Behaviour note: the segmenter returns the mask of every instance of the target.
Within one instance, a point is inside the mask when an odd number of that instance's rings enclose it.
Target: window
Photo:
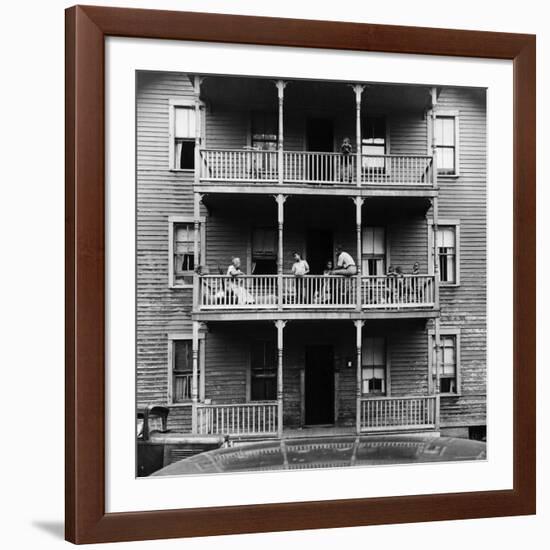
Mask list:
[[[268,151],[276,151],[278,142],[278,118],[276,113],[272,112],[253,111],[252,114],[252,132],[252,147],[256,149]]]
[[[254,228],[252,235],[252,273],[258,275],[277,274],[277,229],[268,227]]]
[[[447,116],[437,115],[435,121],[435,138],[437,158],[437,163],[438,173],[444,175],[453,175],[457,173],[457,145],[456,141],[457,131],[457,121],[455,116]]]
[[[454,284],[457,280],[456,273],[456,227],[450,226],[438,226],[437,235],[437,243],[436,243],[439,262],[439,277],[441,282]]]
[[[363,339],[362,352],[362,367],[361,371],[362,383],[362,394],[384,394],[386,391],[386,341],[384,337],[366,337]]]
[[[275,342],[271,341],[257,341],[252,343],[251,356],[251,374],[250,401],[276,400],[277,396],[277,351]]]
[[[174,158],[173,159],[173,168],[178,169],[194,169],[194,163],[196,128],[196,114],[194,105],[173,105],[172,123],[173,125],[172,129],[174,142],[173,149]]]
[[[185,340],[173,340],[172,363],[172,403],[181,403],[191,400],[192,396],[192,380],[193,376],[192,351],[192,339]]]
[[[386,268],[386,253],[385,230],[383,227],[363,227],[362,240],[362,274],[371,276],[384,275]]]
[[[456,334],[440,334],[440,386],[439,391],[444,394],[453,393],[457,393],[457,373],[458,369],[457,336]],[[433,355],[432,360],[432,378],[434,385],[436,380],[436,357],[435,336],[431,335]]]
[[[431,256],[430,268],[430,274],[434,273],[433,253],[436,252],[439,265],[439,279],[442,286],[458,286],[460,283],[460,220],[456,219],[440,219],[438,224],[437,235],[434,235],[433,226],[433,219],[428,220],[428,234],[429,248]],[[434,237],[436,240],[436,247],[434,252]]]
[[[173,227],[173,264],[174,286],[188,285],[193,283],[193,275],[195,267],[194,248],[194,223],[175,223]]]
[[[362,129],[361,133],[362,141],[361,151],[362,155],[372,155],[378,157],[385,155],[386,151],[386,124],[385,117],[381,116],[363,118],[362,123]],[[362,164],[364,168],[384,170],[385,165],[385,158],[373,158],[363,157]]]

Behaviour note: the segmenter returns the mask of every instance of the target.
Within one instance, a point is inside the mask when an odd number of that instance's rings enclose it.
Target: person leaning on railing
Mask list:
[[[295,277],[296,299],[297,303],[301,303],[305,299],[309,302],[309,297],[305,295],[305,291],[304,276],[308,274],[310,270],[309,265],[306,260],[302,259],[300,252],[294,252],[293,255],[294,262],[292,268],[292,273]]]
[[[353,148],[349,137],[345,137],[342,142],[341,147],[341,153],[340,182],[352,182],[353,177],[352,156]]]
[[[239,277],[242,277],[246,274],[240,269],[241,263],[240,258],[236,257],[232,257],[232,262],[228,267],[226,275],[230,277],[228,289],[230,293],[230,303],[239,305],[252,304],[255,302],[254,298],[242,283],[239,282]]]

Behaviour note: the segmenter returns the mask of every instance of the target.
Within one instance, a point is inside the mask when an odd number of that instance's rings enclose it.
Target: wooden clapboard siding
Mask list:
[[[461,333],[461,359],[462,397],[443,397],[441,405],[442,425],[485,424],[486,384],[486,244],[486,118],[485,91],[460,88],[443,88],[438,100],[438,108],[458,111],[459,120],[460,176],[456,178],[439,177],[440,188],[439,211],[440,218],[460,219],[460,287],[441,288],[441,323],[444,328],[459,328]]]
[[[137,90],[137,156],[138,160],[137,179],[137,305],[137,397],[138,405],[167,402],[168,381],[168,346],[167,333],[172,332],[191,332],[190,316],[192,295],[190,289],[170,289],[168,285],[168,257],[169,243],[168,216],[173,215],[193,215],[192,188],[193,172],[177,172],[169,170],[169,98],[192,98],[192,85],[187,75],[172,73],[138,73]],[[170,417],[170,423],[179,426],[188,424],[189,407],[176,407]]]
[[[426,118],[423,112],[412,113],[400,112],[389,115],[387,119],[390,146],[389,153],[396,155],[422,155],[426,154],[427,148],[427,123]]]

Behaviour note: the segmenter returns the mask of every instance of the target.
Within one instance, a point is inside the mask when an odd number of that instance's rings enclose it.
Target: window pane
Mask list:
[[[374,254],[374,227],[363,227],[362,243],[362,247],[363,253],[368,254]]]
[[[385,232],[384,228],[378,227],[363,227],[362,246],[363,254],[368,254],[385,255]]]
[[[194,140],[179,140],[180,138],[176,141],[174,150],[175,154],[174,167],[177,169],[194,169],[194,164],[195,144]]]
[[[385,233],[384,228],[376,227],[374,229],[374,254],[385,254]]]
[[[386,362],[385,357],[385,337],[367,337],[363,339],[362,354],[362,366],[376,366],[385,365]]]
[[[196,129],[195,126],[195,112],[194,108],[188,107],[175,107],[175,123],[174,134],[176,138],[195,138]]]
[[[437,247],[444,247],[451,248],[455,246],[455,228],[446,226],[439,226],[437,233]]]
[[[455,155],[455,151],[454,147],[437,147],[437,165],[438,169],[451,172],[454,172],[455,168],[455,164],[454,159]]]
[[[455,142],[455,132],[454,127],[455,123],[454,118],[449,117],[443,119],[443,125],[442,140],[440,145],[445,145],[454,146]]]
[[[436,144],[440,146],[449,146],[453,147],[455,144],[455,121],[454,117],[437,117],[435,123],[435,134]]]
[[[192,342],[189,340],[174,340],[174,370],[183,372],[188,371],[192,371]]]

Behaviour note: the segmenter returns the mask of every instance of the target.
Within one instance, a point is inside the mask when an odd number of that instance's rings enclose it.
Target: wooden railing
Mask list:
[[[278,301],[278,281],[276,275],[245,275],[236,277],[213,275],[202,275],[201,278],[199,303],[202,309],[228,309],[251,308],[270,308],[277,307]]]
[[[200,172],[201,179],[213,181],[228,181],[251,182],[258,181],[273,182],[278,180],[278,157],[276,151],[268,151],[240,149],[229,149],[221,150],[201,149],[200,154],[201,159]]]
[[[357,298],[356,293],[356,278],[337,275],[308,275],[301,277],[296,277],[292,275],[283,275],[283,308],[336,308],[355,307]]]
[[[226,435],[276,435],[278,431],[278,403],[274,401],[264,401],[242,404],[198,404],[196,409],[197,415],[197,433],[205,435],[221,434]]]
[[[264,150],[246,149],[200,149],[200,177],[202,181],[247,183],[248,182],[271,183],[279,181],[278,152]],[[296,151],[285,151],[283,155],[282,170],[282,179],[285,183],[348,184],[357,182],[357,173],[356,166],[357,158],[355,154],[344,155],[340,153]],[[402,185],[433,185],[433,157],[425,155],[361,155],[361,185],[375,184]]]
[[[388,184],[393,185],[426,184],[432,185],[432,172],[433,160],[431,156],[408,155],[362,155],[361,178],[362,183],[369,184]]]
[[[425,275],[396,275],[394,276],[366,276],[362,277],[362,307],[370,309],[375,308],[384,308],[429,307],[434,306],[435,300],[435,282],[433,276]]]
[[[284,177],[284,181],[295,183],[350,183],[356,181],[356,158],[353,154],[345,155],[338,153],[306,152],[284,152],[283,159]]]
[[[437,403],[438,396],[434,395],[427,396],[387,397],[369,397],[360,399],[359,427],[361,432],[389,431],[403,429],[428,429],[437,427],[439,410]]]
[[[277,275],[244,275],[236,277],[217,275],[200,275],[200,285],[199,308],[205,310],[264,309],[282,308],[287,309],[348,308],[357,306],[357,294],[356,290],[357,278],[337,275],[308,275],[301,277],[285,274],[282,278],[281,304],[279,304],[279,280]],[[434,277],[430,275],[402,275],[398,276],[361,276],[361,308],[369,309],[429,308],[435,306]]]

